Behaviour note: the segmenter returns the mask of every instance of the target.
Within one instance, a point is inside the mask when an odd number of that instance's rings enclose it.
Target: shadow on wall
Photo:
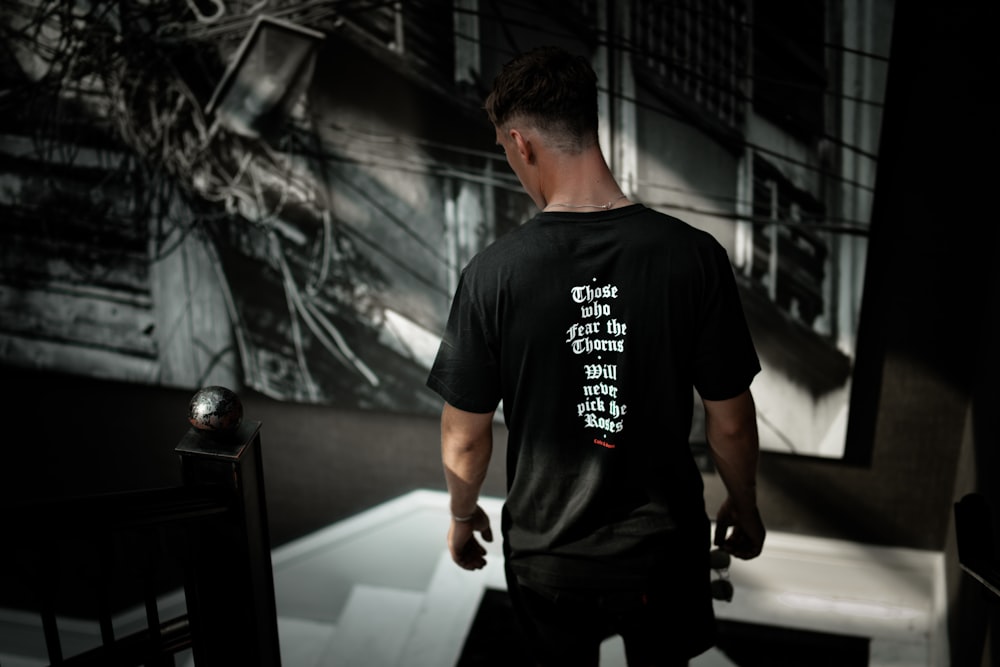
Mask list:
[[[2,375],[16,391],[4,402],[15,423],[25,427],[25,433],[8,451],[4,465],[0,465],[0,501],[40,499],[179,485],[181,469],[174,449],[188,429],[187,406],[194,392],[5,367]],[[279,402],[249,391],[238,391],[247,421],[260,421],[266,497],[272,546],[280,545],[417,488],[445,490],[440,458],[439,420],[435,417],[377,413]],[[484,486],[484,495],[503,496],[504,431],[498,426],[494,463]]]

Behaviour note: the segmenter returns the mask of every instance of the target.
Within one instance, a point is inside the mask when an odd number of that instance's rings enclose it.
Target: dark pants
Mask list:
[[[714,644],[715,621],[710,590],[710,571],[706,547],[703,557],[689,553],[686,557],[677,556],[664,563],[665,576],[641,590],[560,589],[522,581],[507,567],[507,585],[513,608],[539,665],[585,667],[598,665],[601,643],[610,636],[621,635],[629,667],[671,667],[687,665],[689,659],[707,650]]]

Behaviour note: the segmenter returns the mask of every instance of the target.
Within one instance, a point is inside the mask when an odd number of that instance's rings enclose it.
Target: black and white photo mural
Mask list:
[[[367,410],[437,415],[441,400],[424,387],[460,270],[474,253],[536,212],[496,146],[482,103],[496,72],[515,52],[554,43],[589,57],[600,77],[602,146],[628,197],[711,232],[729,252],[764,369],[753,385],[764,450],[839,460],[851,454],[845,436],[872,205],[893,0],[830,0],[806,4],[789,0],[562,0],[401,0],[186,0],[25,0],[4,6],[0,145],[0,364],[187,389],[217,384],[282,400]]]

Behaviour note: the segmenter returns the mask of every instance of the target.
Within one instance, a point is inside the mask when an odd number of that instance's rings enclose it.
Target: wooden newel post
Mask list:
[[[215,489],[230,506],[224,521],[204,521],[191,537],[190,575],[185,584],[192,633],[195,664],[202,666],[224,666],[275,667],[280,665],[278,630],[260,445],[260,422],[243,422],[242,404],[234,393],[222,387],[207,387],[196,393],[189,404],[189,420],[192,426],[175,450],[180,456],[184,486]]]

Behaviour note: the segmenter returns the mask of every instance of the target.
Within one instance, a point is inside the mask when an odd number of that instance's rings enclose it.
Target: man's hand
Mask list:
[[[474,532],[479,531],[484,542],[492,542],[493,536],[488,515],[478,505],[472,518],[468,521],[456,521],[453,517],[448,534],[448,545],[453,561],[461,567],[468,570],[477,570],[483,568],[486,564],[485,556],[486,550],[476,538]]]
[[[727,498],[721,506],[717,514],[714,544],[737,558],[748,560],[756,557],[762,552],[766,531],[757,507],[747,511],[737,511],[731,499]]]

